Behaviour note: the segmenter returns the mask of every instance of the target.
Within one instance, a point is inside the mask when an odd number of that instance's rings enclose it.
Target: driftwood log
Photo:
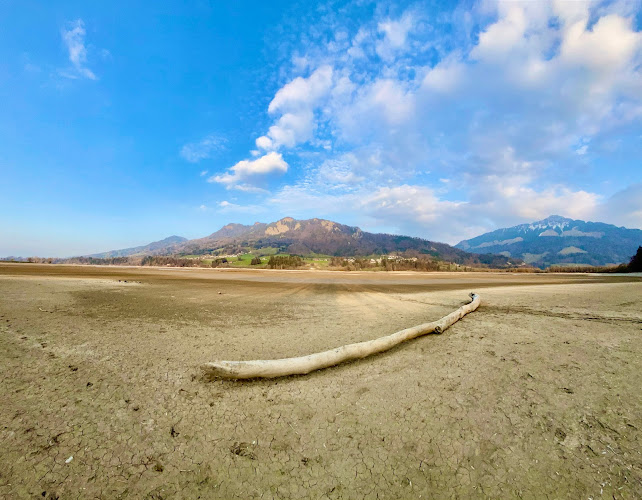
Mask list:
[[[351,360],[358,359],[386,351],[405,341],[430,333],[440,334],[453,324],[470,312],[474,311],[479,307],[481,300],[478,294],[470,293],[471,302],[462,306],[455,311],[436,321],[405,329],[377,339],[343,346],[330,350],[299,357],[271,360],[231,361],[216,361],[204,364],[202,369],[206,377],[217,377],[231,379],[272,378],[293,375],[300,375],[339,364]]]

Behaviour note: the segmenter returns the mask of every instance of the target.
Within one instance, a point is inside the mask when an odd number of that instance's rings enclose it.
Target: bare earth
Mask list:
[[[642,498],[642,278],[636,277],[486,273],[357,273],[151,269],[0,264],[0,498],[9,498],[493,498]],[[482,306],[443,334],[423,337],[377,356],[300,377],[240,382],[202,379],[197,366],[216,359],[266,359],[301,355],[379,336],[439,318],[465,303],[469,290],[482,295]]]

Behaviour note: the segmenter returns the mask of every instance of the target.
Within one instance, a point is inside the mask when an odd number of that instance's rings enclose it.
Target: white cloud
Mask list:
[[[336,110],[334,118],[337,130],[343,138],[355,144],[381,137],[390,138],[394,135],[397,126],[406,126],[412,121],[414,112],[416,108],[415,95],[407,90],[406,83],[391,79],[376,79],[371,83],[363,85],[353,94],[351,102],[340,104]]]
[[[560,56],[563,61],[577,65],[582,65],[602,73],[608,71],[612,71],[629,64],[633,55],[639,50],[642,34],[632,31],[632,19],[623,18],[615,14],[611,14],[600,18],[591,29],[587,28],[588,18],[585,18],[566,27],[560,52]]]
[[[366,54],[364,48],[365,44],[372,39],[371,33],[365,28],[361,27],[353,38],[350,47],[347,51],[347,56],[356,61],[366,57]]]
[[[277,149],[283,146],[290,148],[312,139],[314,131],[316,127],[314,113],[314,109],[322,99],[326,97],[331,88],[333,76],[332,66],[324,65],[314,71],[308,78],[298,77],[286,84],[278,91],[268,107],[268,112],[273,115],[281,114],[275,124],[270,127],[267,134],[258,138],[256,142],[257,147],[264,150],[270,150]]]
[[[197,163],[202,160],[210,158],[217,152],[222,151],[225,147],[225,140],[219,136],[212,134],[207,136],[200,141],[186,144],[181,148],[180,155],[187,161],[193,163]]]
[[[422,237],[431,240],[453,244],[489,230],[541,219],[553,214],[558,214],[575,218],[590,219],[600,212],[601,200],[598,195],[581,190],[574,191],[562,186],[558,186],[539,191],[524,185],[504,186],[499,179],[491,179],[480,185],[478,191],[468,201],[455,201],[444,199],[437,191],[425,186],[404,184],[399,186],[374,188],[358,184],[356,189],[337,191],[319,189],[316,183],[306,183],[285,187],[268,201],[282,212],[302,217],[315,217],[321,213],[329,217],[337,217],[341,222],[352,223],[375,229]],[[642,215],[640,204],[632,203]],[[632,218],[637,216],[632,208]]]
[[[300,143],[310,140],[313,136],[315,126],[314,121],[314,115],[312,109],[301,109],[295,112],[283,114],[279,119],[276,124],[269,128],[268,135],[271,139],[272,145],[276,147],[283,146],[291,148]],[[263,145],[267,141],[262,141]]]
[[[464,203],[439,200],[432,189],[422,186],[401,185],[394,187],[383,187],[361,201],[363,210],[372,217],[390,222],[396,220],[402,223],[412,222],[422,224],[433,222],[443,217],[447,211],[459,208]]]
[[[630,228],[638,228],[642,229],[642,183],[636,183],[615,193],[601,205],[596,212],[598,219],[618,225],[623,225]]]
[[[266,136],[262,136],[256,139],[256,146],[261,149],[268,150],[272,149],[273,143],[272,139]]]
[[[69,61],[72,63],[74,71],[72,73],[65,71],[60,75],[70,78],[84,77],[93,80],[97,79],[96,75],[86,66],[87,60],[87,50],[85,44],[85,39],[86,31],[82,19],[78,19],[70,23],[67,28],[61,31],[62,39],[67,48],[69,56]]]
[[[273,120],[268,132],[256,140],[258,150],[270,152],[289,150],[301,175],[294,185],[283,186],[270,200],[288,213],[306,213],[312,216],[352,212],[411,234],[454,242],[482,231],[545,217],[553,213],[581,218],[595,217],[607,206],[618,206],[623,219],[635,221],[640,208],[604,202],[598,186],[590,184],[591,177],[605,164],[621,130],[638,131],[642,120],[642,35],[634,22],[640,4],[553,1],[534,2],[490,1],[467,12],[458,11],[441,21],[436,17],[427,29],[416,8],[396,18],[376,16],[344,37],[320,35],[317,46],[306,38],[305,51],[296,53],[293,78],[278,91],[267,109]],[[348,27],[320,26],[316,33],[345,33]],[[225,177],[232,185],[250,185],[231,172]],[[317,67],[308,77],[294,75]]]
[[[495,178],[483,183],[483,194],[474,206],[487,217],[491,217],[499,225],[512,224],[513,221],[530,221],[542,219],[553,214],[558,214],[575,218],[589,218],[594,214],[600,200],[599,195],[581,190],[575,191],[564,186],[554,186],[541,190],[537,190],[527,185],[519,184],[506,186],[500,178]]]
[[[576,149],[576,153],[581,156],[586,154],[588,150],[588,146],[589,145],[585,144]]]
[[[453,93],[458,91],[461,83],[465,75],[465,65],[454,58],[442,61],[434,67],[428,70],[422,81],[422,85],[426,92]]]
[[[261,207],[256,205],[242,205],[224,200],[217,204],[219,208],[217,212],[224,213],[250,213],[254,214],[263,212],[265,210]]]
[[[384,35],[382,40],[379,40],[376,45],[376,52],[382,59],[387,60],[393,59],[396,53],[406,47],[408,34],[413,28],[415,23],[415,19],[412,13],[408,11],[400,18],[395,20],[387,19],[378,24],[378,31]]]
[[[311,186],[301,185],[286,185],[268,200],[269,205],[277,208],[278,212],[298,218],[318,217],[320,213],[325,217],[333,217],[341,221],[355,209],[358,203],[358,196],[353,194],[345,193],[338,193],[336,194],[318,190]]]
[[[358,173],[353,167],[352,163],[355,159],[351,154],[335,159],[327,160],[322,163],[315,174],[315,178],[313,182],[318,186],[323,185],[329,190],[346,189],[350,189],[354,186],[363,183],[366,179],[365,175]]]
[[[514,3],[503,14],[497,22],[488,27],[488,29],[479,35],[479,41],[477,45],[471,52],[471,56],[475,59],[494,62],[506,56],[517,49],[524,43],[524,37],[527,26],[526,12],[522,4]]]
[[[288,169],[288,164],[284,161],[280,153],[272,152],[254,160],[244,160],[239,162],[229,169],[228,173],[213,176],[208,179],[208,182],[214,182],[224,184],[229,188],[233,188],[246,191],[257,191],[256,183],[261,183],[267,176],[286,173]]]
[[[571,25],[579,21],[588,20],[589,14],[590,1],[586,0],[578,0],[574,1],[562,0],[553,0],[552,5],[553,14],[561,20],[567,25]]]
[[[278,111],[294,111],[302,108],[307,108],[314,104],[329,91],[332,82],[333,68],[327,65],[324,65],[316,70],[307,78],[298,77],[293,80],[281,88],[270,103],[268,109],[268,113],[274,113]]]

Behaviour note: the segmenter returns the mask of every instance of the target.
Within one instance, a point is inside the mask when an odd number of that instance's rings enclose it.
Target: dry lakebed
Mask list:
[[[642,277],[580,274],[356,272],[182,269],[74,266],[1,263],[0,272],[0,498],[147,498],[151,499],[240,498],[528,498],[611,499],[642,498]],[[203,378],[199,366],[214,360],[275,359],[303,355],[375,338],[442,317],[466,303],[471,290],[481,295],[482,305],[440,335],[425,335],[380,354],[301,376],[239,381]]]

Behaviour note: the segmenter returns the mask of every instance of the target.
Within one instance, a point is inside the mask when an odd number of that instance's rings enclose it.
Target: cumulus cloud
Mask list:
[[[67,24],[69,25],[61,31],[62,39],[67,48],[69,60],[74,68],[72,72],[66,71],[60,73],[67,78],[77,78],[81,77],[93,80],[97,79],[96,75],[86,66],[87,60],[87,50],[85,44],[86,31],[82,19],[78,19]]]
[[[277,207],[281,212],[303,217],[317,217],[320,211],[328,217],[336,217],[345,222],[356,224],[368,229],[406,234],[454,244],[464,239],[476,236],[488,230],[542,219],[554,213],[577,218],[590,219],[599,214],[602,206],[600,196],[582,190],[574,191],[563,186],[556,186],[539,191],[535,189],[517,185],[507,188],[502,185],[486,182],[469,200],[447,200],[442,197],[439,190],[420,185],[404,185],[378,187],[358,185],[353,189],[335,191],[324,189],[318,189],[318,185],[304,183],[285,187],[269,200],[270,204]]]
[[[479,41],[470,54],[473,59],[492,62],[496,62],[505,58],[516,51],[522,51],[526,42],[524,38],[527,26],[527,15],[524,6],[515,3],[503,9],[501,8],[507,4],[504,3],[499,6],[502,11],[498,20],[479,35]]]
[[[264,150],[268,150],[272,149],[273,141],[269,137],[265,136],[262,136],[256,139],[256,146],[259,148]]]
[[[333,76],[332,66],[324,65],[317,69],[307,78],[297,77],[285,85],[278,91],[269,105],[268,112],[272,115],[279,116],[275,124],[270,127],[267,134],[258,138],[255,143],[257,147],[264,150],[278,149],[283,146],[290,148],[300,143],[308,141],[312,138],[316,127],[314,114],[314,110],[321,100],[326,97],[331,88]]]
[[[642,183],[636,183],[625,188],[617,192],[610,197],[600,206],[596,212],[597,219],[632,228],[642,228]]]
[[[393,59],[396,53],[404,49],[407,43],[408,34],[412,29],[415,23],[415,19],[412,13],[409,11],[398,19],[386,19],[378,24],[378,31],[383,34],[383,38],[376,43],[376,52],[382,59],[387,60]]]
[[[581,65],[600,73],[613,71],[625,66],[631,62],[631,58],[640,47],[641,34],[632,30],[632,19],[624,18],[616,14],[611,14],[600,18],[589,30],[588,26],[588,15],[571,24],[566,25],[559,57],[566,62],[576,65]]]
[[[377,224],[413,234],[454,242],[486,230],[545,217],[553,213],[581,218],[608,218],[642,226],[635,200],[639,187],[625,188],[616,199],[606,200],[599,186],[588,181],[618,146],[614,138],[623,131],[638,132],[642,119],[642,34],[634,22],[640,6],[629,2],[600,3],[551,0],[539,2],[487,1],[462,14],[459,10],[426,28],[418,6],[397,16],[377,12],[374,18],[352,29],[336,24],[317,31],[343,33],[330,39],[321,37],[317,45],[307,40],[306,51],[291,58],[294,75],[275,95],[267,110],[272,122],[266,133],[255,140],[259,151],[291,155],[300,175],[296,182],[282,187],[269,200],[289,213],[312,211],[311,216],[353,211]],[[229,184],[244,183],[231,171]],[[455,16],[463,21],[451,30]]]
[[[225,141],[222,137],[212,134],[199,141],[186,144],[180,149],[180,155],[187,161],[193,163],[197,163],[205,159],[211,158],[215,153],[225,149]]]
[[[229,169],[228,173],[212,176],[207,181],[223,184],[230,188],[248,191],[260,189],[257,185],[264,181],[268,176],[282,174],[288,171],[288,165],[283,159],[281,153],[271,152],[254,160],[242,160]]]
[[[272,113],[283,110],[292,112],[302,108],[308,108],[313,105],[322,97],[327,93],[331,86],[333,70],[331,66],[325,65],[315,70],[308,78],[298,77],[288,83],[279,90],[269,105],[268,112]]]
[[[269,128],[268,135],[271,142],[271,146],[276,148],[283,146],[291,148],[301,142],[307,141],[311,139],[315,128],[313,111],[310,109],[300,109],[296,111],[283,114],[279,119],[276,124]],[[269,147],[264,149],[271,149]]]
[[[401,226],[433,223],[437,221],[441,223],[445,215],[455,211],[466,203],[440,200],[432,189],[422,186],[401,185],[394,187],[382,187],[362,200],[362,209],[371,217],[384,221],[388,224],[394,221]]]
[[[486,217],[490,217],[499,225],[512,225],[518,222],[525,221],[539,220],[553,214],[560,214],[574,218],[589,218],[594,215],[600,199],[600,195],[582,190],[573,190],[562,185],[553,186],[538,190],[523,184],[506,185],[499,177],[482,183],[479,190],[473,194],[470,206],[481,213]]]

